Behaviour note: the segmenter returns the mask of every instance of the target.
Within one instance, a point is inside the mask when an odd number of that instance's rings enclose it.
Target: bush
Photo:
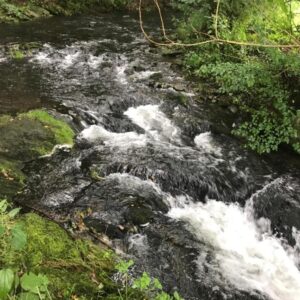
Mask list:
[[[300,136],[299,119],[297,115],[300,105],[300,64],[299,49],[288,49],[256,47],[248,47],[228,44],[224,43],[203,45],[186,52],[185,66],[188,72],[211,84],[217,93],[226,97],[228,102],[238,106],[242,121],[232,132],[245,139],[248,146],[259,153],[267,153],[277,150],[281,144],[289,144],[299,153]],[[292,43],[299,38],[293,23],[293,16],[284,0],[248,1],[222,0],[218,20],[218,31],[221,38],[226,40],[245,41],[265,44],[286,43]],[[215,31],[215,15],[216,3],[204,0],[176,1],[179,8],[185,11],[186,15],[185,19],[180,22],[178,28],[178,37],[188,42],[208,39],[208,35],[213,35]],[[201,4],[197,12],[192,11]]]
[[[198,53],[194,52],[189,54],[187,58],[186,63],[189,69],[200,78],[204,79],[211,80],[215,83],[218,93],[227,96],[231,103],[237,105],[243,115],[244,123],[232,132],[246,139],[248,146],[259,153],[267,153],[277,150],[280,144],[291,144],[297,151],[297,144],[299,141],[299,134],[296,128],[296,104],[294,99],[299,93],[297,84],[300,72],[300,60],[293,53],[287,54],[280,53],[279,50],[267,51],[255,56],[248,55],[244,58],[240,57],[240,61],[220,59],[217,49],[213,55],[207,60],[209,53],[205,52]]]

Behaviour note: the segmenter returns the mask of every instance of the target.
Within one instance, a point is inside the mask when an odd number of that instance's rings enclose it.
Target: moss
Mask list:
[[[85,12],[98,10],[103,12],[108,11],[114,9],[122,9],[127,7],[131,7],[134,1],[122,0],[88,0],[84,1],[80,0],[67,0],[63,1],[59,0],[43,1],[38,1],[34,0],[14,2],[9,0],[0,0],[0,22],[13,22],[24,21],[36,18],[43,17],[47,17],[53,15],[59,15],[68,16]]]
[[[11,121],[14,119],[10,116],[8,115],[2,115],[4,116],[0,116],[0,126],[6,125]]]
[[[12,160],[11,161],[5,160],[0,157],[0,198],[11,198],[19,191],[24,187],[25,177],[24,173],[21,170],[23,165],[20,162]]]
[[[25,55],[21,50],[17,49],[11,49],[10,54],[10,56],[14,59],[23,59]]]
[[[54,222],[49,220],[34,213],[29,213],[20,215],[18,209],[12,209],[8,202],[0,200],[0,232],[1,236],[0,243],[0,269],[10,268],[17,274],[21,275],[25,273],[41,274],[46,278],[49,283],[48,288],[51,299],[73,299],[90,300],[97,299],[118,300],[122,299],[143,300],[149,299],[138,290],[130,287],[124,288],[121,277],[118,285],[112,278],[118,268],[118,259],[112,251],[94,244],[90,240],[76,239],[72,238],[64,229]],[[18,288],[17,292],[19,296],[20,289]],[[132,279],[126,276],[127,280],[132,280]]]
[[[21,218],[21,223],[27,234],[28,241],[26,251],[22,260],[26,268],[36,273],[42,273],[46,275],[51,283],[50,290],[56,299],[69,299],[75,295],[81,299],[99,299],[98,296],[104,299],[109,295],[117,295],[117,285],[109,278],[115,267],[115,257],[113,253],[105,249],[102,249],[89,241],[79,240],[75,240],[70,237],[65,230],[55,223],[30,212]]]
[[[64,122],[56,119],[50,115],[46,111],[38,110],[34,110],[27,113],[21,114],[15,117],[5,115],[0,117],[0,179],[1,183],[0,188],[0,197],[10,197],[18,190],[22,187],[25,180],[25,176],[22,172],[23,164],[28,161],[51,152],[53,148],[56,144],[67,144],[72,145],[73,141],[74,133],[70,126]]]
[[[73,145],[74,133],[74,132],[70,127],[69,125],[62,121],[54,118],[50,114],[45,111],[41,110],[34,110],[20,116],[23,117],[27,117],[33,120],[35,120],[41,122],[44,126],[52,132],[54,133],[55,139],[56,144],[66,144]]]
[[[7,177],[7,179],[11,181],[15,180],[21,184],[22,185],[24,184],[25,178],[24,174],[20,171],[21,166],[22,165],[15,161],[2,161],[0,158],[0,174],[5,177]]]
[[[22,59],[26,57],[32,56],[34,50],[39,49],[41,46],[41,44],[37,42],[27,42],[23,43],[14,43],[6,45],[5,49],[3,50],[7,51],[4,53],[13,59],[18,60]]]

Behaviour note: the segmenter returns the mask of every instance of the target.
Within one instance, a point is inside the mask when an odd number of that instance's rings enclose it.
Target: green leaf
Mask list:
[[[2,200],[1,202],[0,200],[0,213],[2,213],[6,212],[8,205],[7,201],[6,200]]]
[[[20,225],[17,225],[12,228],[12,236],[11,243],[12,247],[16,250],[20,250],[24,248],[27,242],[27,236],[25,232],[21,229]]]
[[[155,289],[163,290],[162,289],[162,285],[158,279],[156,278],[154,278],[153,281],[153,285]]]
[[[134,264],[133,260],[125,261],[123,260],[119,262],[116,266],[117,267],[115,267],[118,272],[123,273],[127,273],[130,267]]]
[[[20,281],[22,289],[23,289],[32,293],[38,294],[38,293],[42,291],[46,291],[47,287],[47,286],[49,283],[48,278],[45,276],[40,274],[38,275],[34,275],[36,274],[30,272],[29,274],[25,274],[22,276]]]
[[[0,237],[6,232],[6,228],[4,226],[0,225]]]
[[[31,293],[21,293],[18,298],[18,300],[39,300],[39,296],[35,294]]]
[[[171,300],[171,298],[167,293],[163,292],[162,292],[158,294],[157,294],[155,298],[155,300]]]
[[[174,292],[173,296],[175,300],[185,300],[178,294],[177,290],[176,292]]]
[[[13,218],[20,212],[21,208],[16,208],[12,210],[8,213],[8,216],[11,218]]]
[[[146,273],[144,272],[142,276],[141,277],[136,279],[134,282],[132,287],[135,288],[137,288],[141,290],[146,290],[149,286],[151,282],[151,280],[150,276]]]
[[[12,288],[14,281],[14,274],[12,270],[10,269],[4,269],[0,270],[0,299],[6,299],[9,293]]]

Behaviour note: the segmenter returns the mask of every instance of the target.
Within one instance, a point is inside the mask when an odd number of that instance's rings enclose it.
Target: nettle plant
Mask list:
[[[51,299],[51,297],[47,287],[49,283],[48,278],[41,274],[35,274],[31,272],[25,274],[23,271],[12,266],[0,269],[0,299],[3,300],[7,299],[12,300],[32,300]],[[18,208],[11,209],[7,201],[2,199],[0,202],[0,248],[1,252],[0,263],[0,267],[5,264],[6,266],[13,265],[13,262],[21,258],[27,243],[27,236],[20,225],[15,220],[19,213],[20,209]]]
[[[129,270],[133,266],[134,262],[131,260],[128,261],[122,260],[116,265],[116,269],[122,277],[123,286],[123,290],[119,290],[120,298],[122,300],[136,299],[137,294],[142,295],[142,299],[165,300],[184,300],[176,291],[172,296],[163,291],[162,283],[156,278],[151,278],[148,273],[145,272],[139,277],[134,280],[130,280]]]

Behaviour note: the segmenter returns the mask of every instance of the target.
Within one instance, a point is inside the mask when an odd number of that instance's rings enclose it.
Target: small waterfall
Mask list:
[[[184,221],[187,227],[200,241],[205,243],[210,248],[213,253],[213,261],[211,265],[204,263],[209,270],[209,276],[212,281],[220,275],[224,278],[233,286],[239,289],[252,293],[258,291],[263,294],[274,300],[295,300],[299,299],[300,291],[300,272],[297,266],[299,259],[299,254],[295,249],[287,245],[279,238],[272,235],[270,227],[270,221],[266,219],[255,220],[252,213],[249,213],[249,204],[251,200],[248,201],[245,209],[236,204],[226,204],[222,202],[208,199],[206,203],[196,203],[192,202],[186,203],[186,198],[184,202],[173,205],[168,214],[171,218]],[[203,268],[203,260],[199,259],[199,267],[200,273]]]
[[[197,276],[201,279],[209,276],[209,280],[230,290],[232,286],[240,290],[252,293],[259,293],[267,296],[273,300],[298,300],[300,293],[300,272],[297,266],[300,257],[296,249],[286,244],[285,241],[273,235],[269,220],[264,218],[256,220],[254,215],[253,196],[246,203],[245,208],[236,203],[227,204],[223,202],[207,198],[205,202],[195,202],[189,195],[179,195],[175,197],[162,191],[159,185],[150,180],[142,180],[134,176],[120,173],[109,175],[106,180],[117,179],[119,185],[127,186],[132,190],[145,190],[150,188],[162,198],[169,208],[167,216],[175,220],[183,221],[186,227],[200,242],[205,244],[212,257],[210,262],[205,261],[206,252],[202,250],[197,262],[199,272]],[[167,147],[161,144],[168,144],[168,151],[172,151],[173,146],[182,151],[186,148],[180,138],[180,131],[160,109],[159,105],[146,105],[129,108],[124,114],[135,124],[145,130],[145,134],[138,134],[134,132],[118,133],[109,132],[98,126],[92,126],[82,132],[81,136],[89,141],[102,142],[112,148],[144,147],[148,144],[159,142],[158,147]],[[221,156],[221,148],[216,145],[210,132],[197,135],[194,139],[196,146],[200,151],[189,149],[196,152],[199,160],[204,154],[208,155],[212,153]],[[145,252],[144,236],[138,235],[130,238],[130,247],[134,247]],[[263,190],[255,193],[256,197],[269,186],[274,185],[281,180],[277,179],[268,184]],[[208,272],[203,273],[204,264]],[[181,159],[179,155],[175,159]]]
[[[295,171],[279,172],[276,167],[242,148],[237,141],[225,134],[232,129],[224,124],[225,113],[199,99],[200,95],[171,66],[171,58],[164,59],[158,50],[149,47],[142,38],[138,24],[130,17],[110,16],[92,17],[93,27],[87,26],[91,22],[91,18],[57,19],[34,24],[24,23],[19,29],[26,41],[33,39],[43,45],[32,52],[32,56],[19,61],[7,60],[0,52],[0,60],[5,80],[1,85],[0,98],[7,100],[14,98],[15,87],[19,87],[17,95],[21,100],[27,99],[29,109],[36,98],[40,105],[61,110],[79,132],[73,148],[56,147],[52,153],[26,165],[24,171],[28,176],[28,184],[21,200],[50,215],[75,216],[81,211],[90,213],[83,220],[87,226],[107,236],[112,244],[136,261],[136,270],[144,270],[159,278],[168,291],[178,291],[187,300],[300,300],[300,220],[299,180]],[[149,26],[148,32],[153,32],[154,26]],[[12,40],[8,33],[3,39]]]

